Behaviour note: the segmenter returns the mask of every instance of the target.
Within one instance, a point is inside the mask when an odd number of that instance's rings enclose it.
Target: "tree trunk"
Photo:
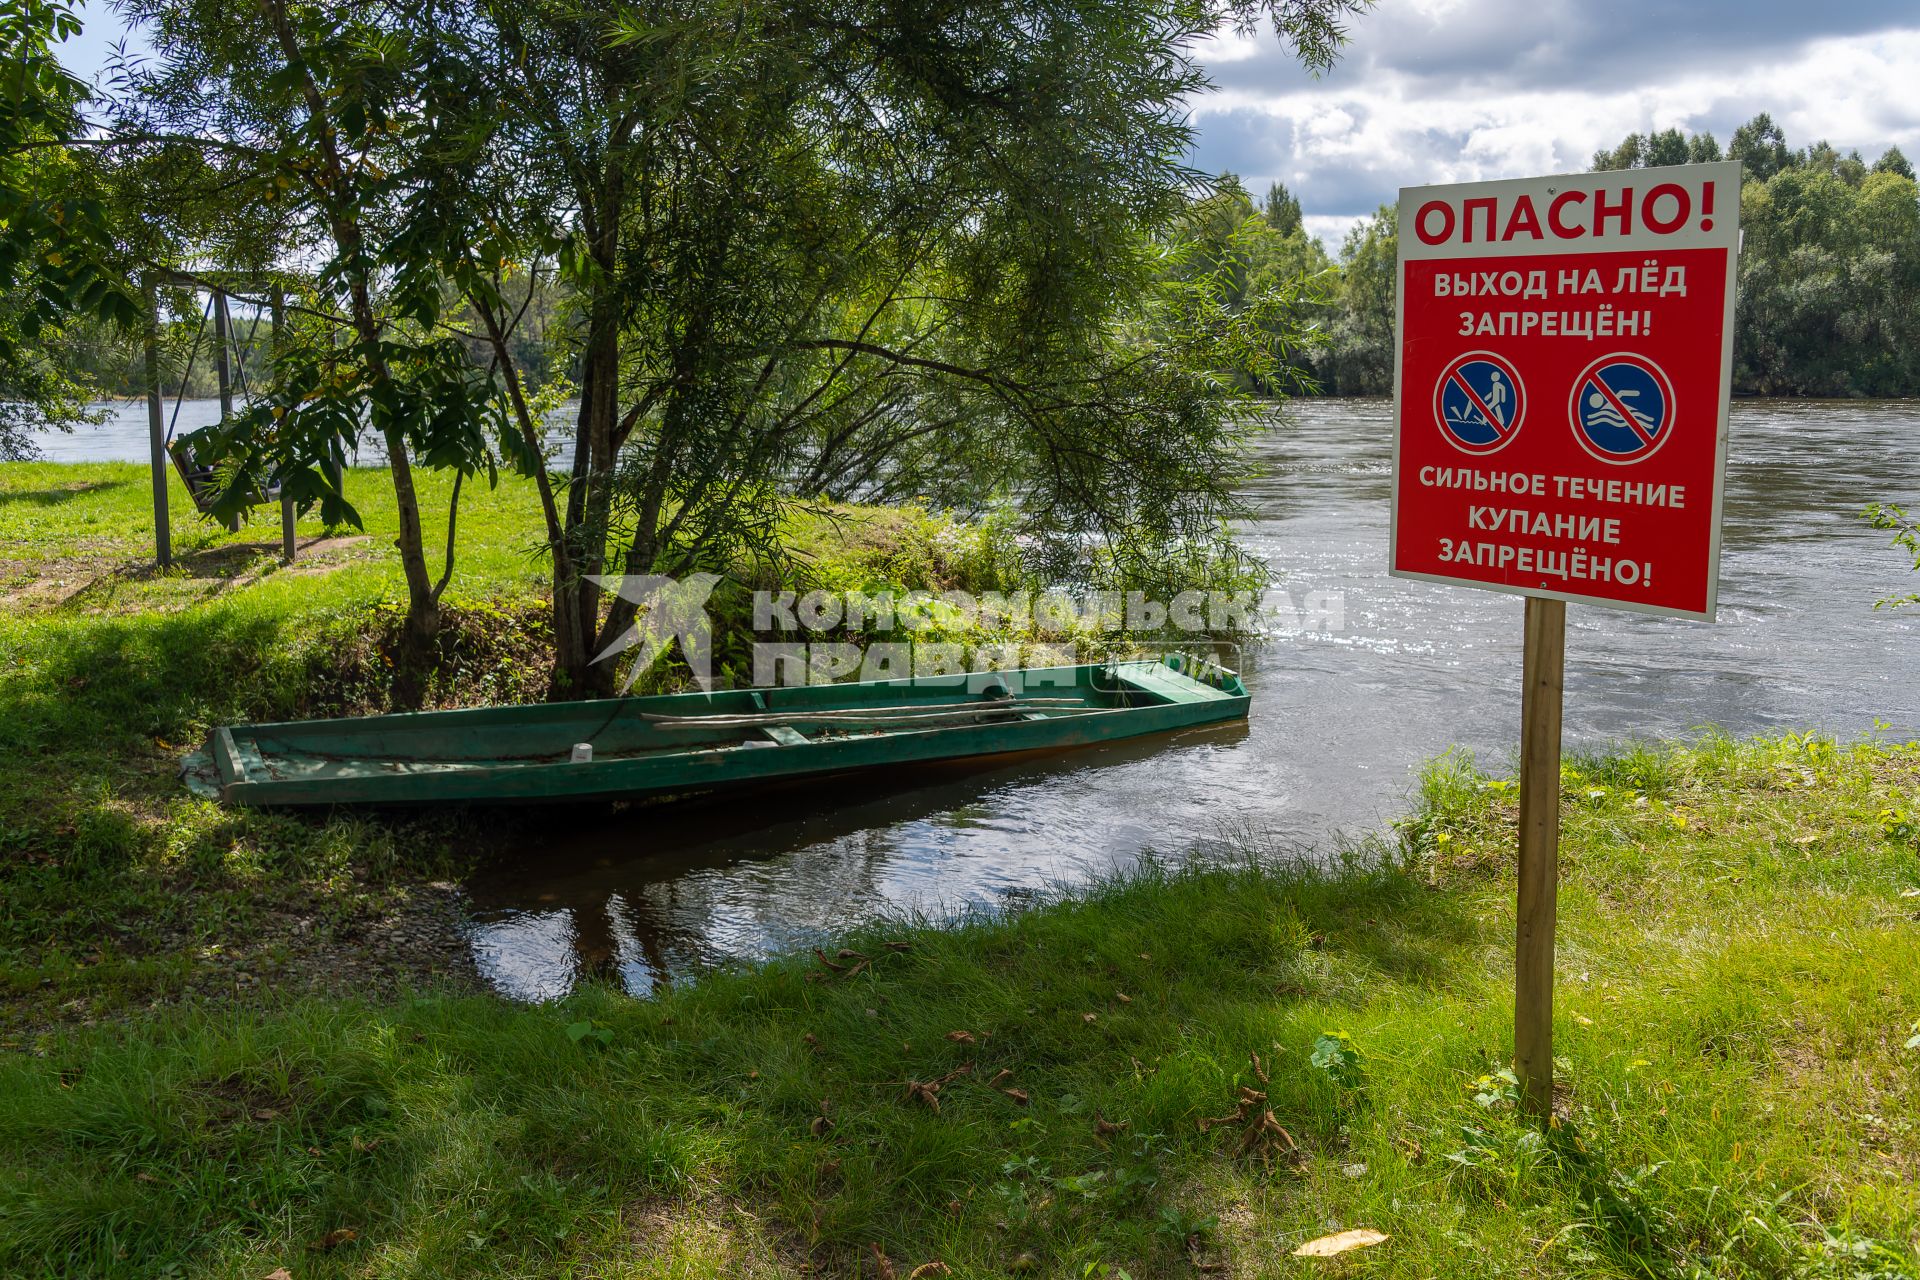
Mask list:
[[[614,283],[618,275],[618,229],[625,189],[618,159],[609,162],[602,190],[595,194],[600,217],[587,230],[598,286],[589,308],[588,331],[583,355],[581,407],[578,419],[574,482],[569,496],[566,563],[556,556],[553,569],[555,657],[549,695],[555,698],[611,697],[615,688],[615,662],[596,662],[603,591],[587,577],[605,572],[619,430],[620,362],[620,313]]]
[[[593,301],[586,357],[591,373],[583,393],[580,427],[587,442],[586,475],[575,480],[583,495],[580,519],[571,531],[576,571],[564,580],[560,566],[556,564],[554,588],[557,642],[565,631],[566,644],[556,646],[556,684],[564,683],[563,696],[582,698],[611,696],[615,683],[614,662],[594,662],[603,591],[585,576],[603,574],[607,565],[606,544],[613,497],[615,436],[618,402],[619,341],[617,313],[613,299],[603,296]]]
[[[304,54],[281,0],[261,0],[261,7],[290,66],[300,70],[302,94],[314,126],[322,164],[314,182],[337,249],[348,263],[364,264],[364,239],[355,216],[354,195],[347,178],[325,99],[305,65]],[[399,528],[397,541],[409,598],[405,635],[408,655],[416,660],[425,656],[440,627],[440,609],[425,555],[419,504],[401,424],[390,418],[381,425],[395,491]],[[380,350],[380,329],[373,309],[366,271],[361,265],[350,283],[351,320],[363,349],[369,381],[377,385],[392,386],[391,372]]]

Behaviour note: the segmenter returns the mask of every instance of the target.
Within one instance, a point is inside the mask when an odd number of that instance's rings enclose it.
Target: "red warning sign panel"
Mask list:
[[[1402,190],[1400,199],[1396,438],[1391,572],[1396,575],[1702,619],[1714,617],[1728,408],[1740,184],[1738,164],[1720,163]]]

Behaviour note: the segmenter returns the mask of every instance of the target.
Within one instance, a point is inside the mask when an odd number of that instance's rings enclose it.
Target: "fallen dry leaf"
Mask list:
[[[1097,1021],[1097,1014],[1090,1012],[1082,1013],[1082,1019],[1083,1023],[1091,1024]]]
[[[944,1038],[949,1041],[962,1044],[971,1045],[976,1043],[976,1037],[971,1033],[964,1030],[955,1030],[946,1033]]]
[[[350,1243],[358,1239],[357,1231],[350,1228],[338,1228],[327,1233],[322,1237],[308,1246],[310,1251],[325,1252],[336,1248],[343,1244]]]
[[[1009,1069],[1002,1068],[989,1082],[989,1086],[999,1088],[1003,1082],[1011,1078],[1014,1073]]]
[[[1027,1092],[1016,1088],[1007,1088],[1000,1091],[1019,1105],[1025,1106],[1030,1104],[1030,1098]]]
[[[923,1264],[909,1273],[908,1280],[922,1280],[926,1277],[950,1275],[952,1271],[950,1267],[942,1261],[935,1260]]]
[[[877,1243],[870,1243],[869,1248],[875,1259],[876,1274],[877,1280],[897,1280],[897,1274],[889,1258]]]
[[[134,1177],[136,1181],[149,1184],[157,1184],[160,1180],[153,1175],[144,1171],[134,1173]]]
[[[822,1137],[834,1127],[833,1122],[827,1117],[823,1115],[814,1117],[810,1123],[809,1127],[811,1135],[815,1137]]]
[[[1354,1249],[1372,1246],[1386,1241],[1390,1236],[1370,1228],[1357,1228],[1309,1240],[1293,1250],[1293,1256],[1308,1257],[1332,1257]]]
[[[294,1280],[290,1273],[286,1268],[282,1267],[276,1269],[263,1278],[265,1280]]]
[[[897,953],[903,953],[911,950],[913,944],[906,941],[888,941],[883,944],[888,950]]]
[[[1111,1136],[1120,1133],[1128,1127],[1131,1121],[1122,1121],[1117,1123],[1106,1120],[1101,1112],[1096,1109],[1096,1134],[1103,1136]]]
[[[1116,991],[1115,994],[1116,999],[1123,1004],[1132,1004],[1132,997],[1121,991]]]

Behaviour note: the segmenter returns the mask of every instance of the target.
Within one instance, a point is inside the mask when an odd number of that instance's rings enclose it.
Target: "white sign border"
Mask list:
[[[1396,259],[1392,468],[1390,478],[1389,577],[1589,605],[1650,615],[1713,622],[1717,620],[1726,464],[1728,450],[1735,306],[1741,236],[1739,228],[1742,169],[1738,161],[1721,163],[1558,175],[1487,182],[1401,188],[1396,209]],[[1488,582],[1400,569],[1393,562],[1398,539],[1402,438],[1404,434],[1403,384],[1406,267],[1411,261],[1488,256],[1483,246],[1461,244],[1457,250],[1420,245],[1416,252],[1407,248],[1414,212],[1437,193],[1464,198],[1528,192],[1543,182],[1593,191],[1620,184],[1621,177],[1658,182],[1683,177],[1693,181],[1715,180],[1733,193],[1715,219],[1726,218],[1732,244],[1727,253],[1721,362],[1722,376],[1718,407],[1706,605],[1702,612],[1526,586]],[[1513,257],[1588,251],[1631,252],[1651,247],[1645,239],[1624,236],[1619,244],[1595,251],[1569,241],[1521,245]],[[1696,248],[1724,246],[1677,243],[1679,237],[1660,237],[1659,246]]]

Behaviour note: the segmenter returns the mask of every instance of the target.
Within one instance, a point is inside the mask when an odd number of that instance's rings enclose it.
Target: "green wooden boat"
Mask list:
[[[267,806],[394,805],[607,801],[831,774],[887,765],[1067,749],[1247,716],[1249,698],[1235,673],[1207,662],[1177,655],[1162,660],[927,677],[902,680],[753,689],[216,728],[183,765],[184,781],[196,793],[232,804]]]

